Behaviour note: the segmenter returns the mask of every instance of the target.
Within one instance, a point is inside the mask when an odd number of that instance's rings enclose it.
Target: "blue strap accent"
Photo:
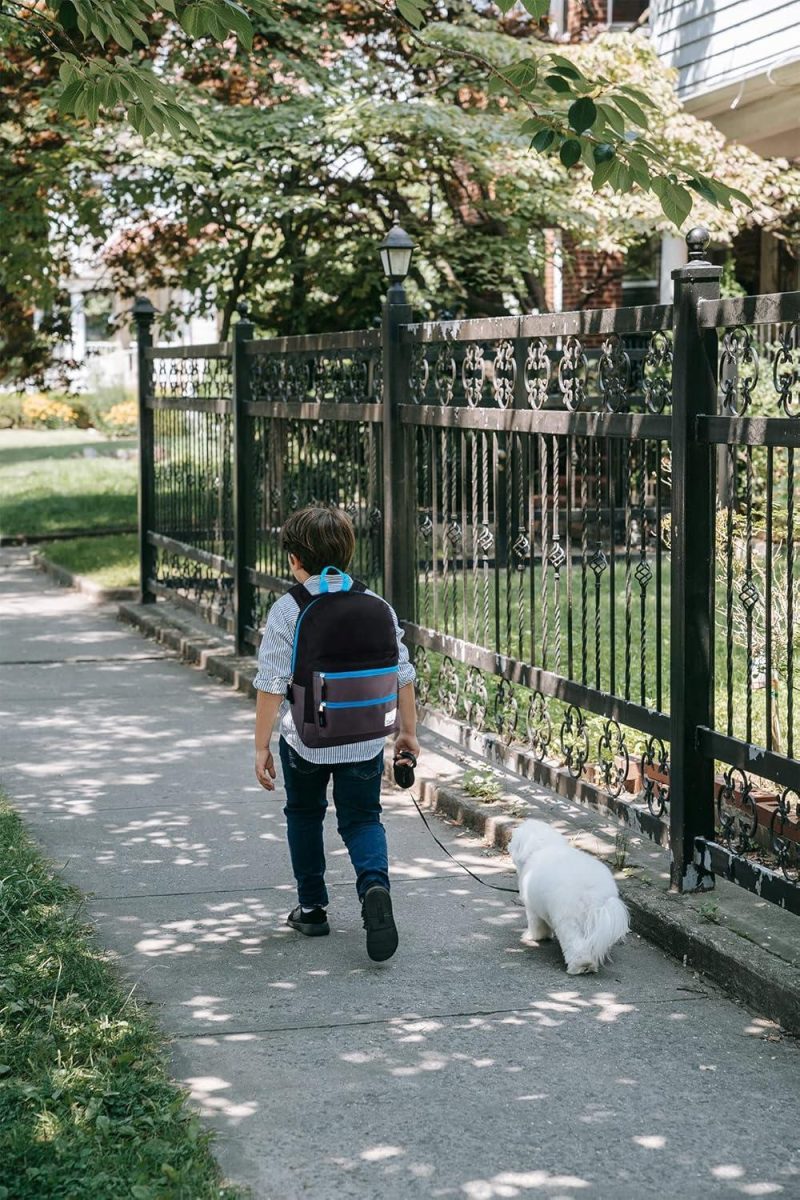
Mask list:
[[[399,669],[398,665],[385,668],[371,669],[336,672],[327,671],[319,673],[328,679],[356,678],[378,676],[388,674],[397,673]]]
[[[342,585],[341,590],[345,592],[350,590],[353,584],[353,580],[348,574],[333,566],[327,566],[322,571],[320,577],[320,593],[325,594],[329,593],[328,572],[335,571],[341,575],[342,581]]]
[[[390,694],[376,699],[362,700],[358,700],[343,702],[326,702],[326,708],[331,709],[359,708],[377,705],[397,700],[397,691]]]

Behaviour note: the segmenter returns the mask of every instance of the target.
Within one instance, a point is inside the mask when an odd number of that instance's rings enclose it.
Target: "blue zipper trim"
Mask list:
[[[291,674],[293,678],[296,664],[297,646],[299,630],[304,617],[309,610],[322,596],[318,594],[300,613],[295,626],[291,665]]]
[[[331,709],[358,708],[376,705],[386,703],[390,701],[396,701],[398,693],[394,692],[386,696],[376,699],[351,701],[347,702],[327,702],[324,708]]]
[[[354,678],[371,677],[398,672],[399,666],[394,667],[337,672],[325,671],[316,672],[326,679],[335,679]]]

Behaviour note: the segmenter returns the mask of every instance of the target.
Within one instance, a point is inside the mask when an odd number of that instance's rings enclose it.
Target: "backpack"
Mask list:
[[[311,595],[302,583],[289,590],[300,609],[294,632],[291,673],[286,695],[300,740],[309,748],[346,745],[385,737],[397,729],[398,685],[398,646],[393,613],[384,599],[367,593],[365,585],[342,572],[342,590],[330,592],[327,575],[338,568],[326,567],[321,574],[320,595]]]

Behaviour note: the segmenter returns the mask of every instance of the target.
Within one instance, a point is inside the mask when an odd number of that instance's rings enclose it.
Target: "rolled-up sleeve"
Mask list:
[[[414,665],[410,660],[409,651],[404,640],[404,634],[399,624],[396,614],[392,610],[395,626],[398,645],[399,658],[398,663],[398,687],[402,687],[407,684],[416,682],[417,674]]]
[[[258,654],[258,670],[254,680],[254,687],[260,691],[281,695],[285,693],[290,679],[294,629],[298,613],[298,606],[290,596],[283,596],[271,607]]]

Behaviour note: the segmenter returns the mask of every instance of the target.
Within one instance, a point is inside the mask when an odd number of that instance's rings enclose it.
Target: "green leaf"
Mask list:
[[[587,97],[583,97],[573,102],[568,111],[568,120],[570,125],[576,132],[581,133],[591,128],[597,117],[597,109],[593,100]]]
[[[572,167],[581,159],[581,143],[575,139],[568,139],[562,144],[559,154],[562,163],[567,169]]]
[[[418,29],[424,25],[424,13],[421,5],[414,0],[396,0],[398,10],[400,14],[413,28]]]
[[[538,66],[535,60],[531,59],[526,59],[511,66],[504,73],[507,79],[521,89],[530,87],[535,85],[538,75]]]
[[[656,101],[645,92],[628,84],[618,84],[617,86],[619,91],[625,93],[644,106],[654,108],[658,107]]]
[[[614,166],[614,159],[606,161],[602,161],[595,166],[592,177],[592,186],[594,190],[598,190],[605,185],[609,178]]]
[[[504,15],[509,12],[517,0],[495,0],[496,5]],[[398,0],[398,5],[399,7],[400,0]]]
[[[610,127],[619,135],[623,137],[625,130],[625,125],[624,118],[618,110],[609,104],[597,101],[597,107],[604,117]]]
[[[568,78],[577,79],[582,79],[586,77],[583,74],[571,61],[560,55],[551,53],[547,56],[553,65],[552,70]]]
[[[545,76],[544,83],[554,91],[563,94],[571,94],[572,90],[571,86],[562,76],[555,74]]]
[[[687,181],[687,185],[712,204],[717,205],[720,198],[708,181],[702,178],[692,178]]]
[[[534,19],[540,20],[549,14],[550,7],[550,0],[522,0],[522,4],[525,9]]]
[[[665,216],[679,228],[691,211],[692,205],[691,195],[687,189],[663,176],[654,178],[651,183],[651,188],[658,198]]]
[[[74,110],[74,105],[84,86],[84,81],[81,79],[75,79],[64,90],[61,95],[59,100],[58,109],[59,113],[64,114]]]
[[[541,129],[534,137],[531,144],[533,149],[540,153],[546,151],[553,143],[555,139],[555,132],[551,129]]]
[[[643,156],[637,153],[629,153],[628,158],[628,165],[634,180],[642,189],[646,190],[650,188],[651,182],[651,174],[647,163]]]
[[[640,106],[633,100],[629,97],[619,94],[615,94],[610,98],[621,112],[642,129],[648,129],[648,119]]]
[[[224,16],[229,28],[234,32],[241,43],[248,50],[252,48],[254,32],[251,21],[246,11],[238,4],[230,0],[226,0]]]

